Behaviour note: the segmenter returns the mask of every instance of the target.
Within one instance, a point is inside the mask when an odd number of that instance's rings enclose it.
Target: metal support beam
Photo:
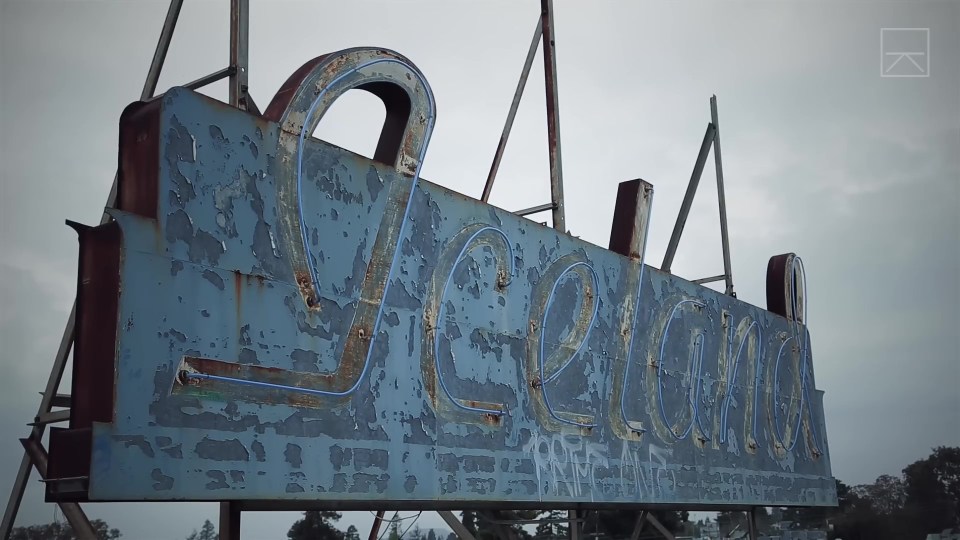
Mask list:
[[[223,79],[223,78],[232,77],[235,72],[234,68],[231,66],[222,69],[203,77],[197,79],[183,85],[183,87],[193,90],[195,90]]]
[[[52,407],[62,407],[69,408],[71,405],[71,394],[56,394],[53,398],[51,403]]]
[[[230,66],[234,70],[230,76],[229,87],[229,104],[242,110],[248,110],[246,97],[248,89],[249,0],[231,0],[230,51]]]
[[[148,71],[147,77],[140,97],[141,101],[145,101],[153,97],[172,37],[180,12],[182,6],[183,0],[171,0],[158,43]]]
[[[443,519],[455,534],[462,540],[476,540],[474,536],[468,531],[461,521],[457,519],[455,515],[449,510],[437,511],[439,516]]]
[[[720,143],[720,134],[718,118],[717,100],[715,94],[710,98],[711,112],[711,122],[715,129],[713,145],[714,151],[717,186],[722,246],[725,280],[725,294],[736,297],[733,286],[732,269],[728,233],[727,218]]]
[[[640,535],[644,526],[646,522],[647,510],[642,510],[639,514],[630,538],[630,540],[639,540]]]
[[[663,535],[666,540],[676,540],[676,537],[651,513],[647,513],[647,520]]]
[[[55,361],[50,373],[36,417],[50,412],[52,402],[63,375],[66,362],[73,344],[76,303],[74,301],[60,344]],[[11,533],[33,465],[30,454],[25,450],[11,492],[0,528],[0,539],[7,539]],[[45,428],[45,424],[38,424],[33,426],[28,440],[41,441]],[[47,465],[44,461],[42,470],[40,464],[36,464],[43,477]]]
[[[548,203],[516,211],[514,213],[519,216],[525,216],[542,212],[556,208],[553,203]]]
[[[567,231],[565,223],[565,206],[563,190],[560,124],[555,42],[553,15],[553,0],[541,0],[541,22],[543,35],[544,55],[544,72],[546,91],[546,102],[549,158],[550,162],[551,188],[551,195],[554,206],[553,211],[553,227],[563,232]]]
[[[385,514],[385,510],[378,510],[375,517],[373,524],[372,524],[370,533],[367,540],[377,540],[379,533],[380,528]]]
[[[224,501],[220,503],[219,512],[219,523],[218,540],[240,540],[241,511],[238,505],[230,501]]]
[[[511,105],[501,136],[481,197],[481,201],[488,202],[489,198],[515,118],[525,87],[543,32],[542,22],[538,19],[536,27]]]
[[[711,122],[707,127],[693,171],[668,245],[661,268],[665,272],[670,272],[675,255],[700,179],[716,130]]]
[[[748,531],[748,535],[750,540],[758,540],[759,536],[759,532],[757,522],[757,516],[756,507],[752,507],[747,511]]]
[[[57,503],[72,528],[78,540],[97,540],[95,531],[82,510],[77,503]],[[48,456],[39,439],[27,438],[21,440],[27,458],[37,469],[42,479],[46,478]],[[7,539],[10,531],[4,531],[0,538]]]
[[[724,280],[728,277],[725,273],[720,275],[714,276],[693,280],[693,283],[698,284],[705,284],[719,281]]]
[[[581,540],[580,521],[581,521],[578,517],[578,510],[568,510],[569,530],[569,536],[570,540]]]
[[[38,415],[30,425],[47,424],[69,421],[70,417],[70,410],[61,410],[57,411],[54,411]]]

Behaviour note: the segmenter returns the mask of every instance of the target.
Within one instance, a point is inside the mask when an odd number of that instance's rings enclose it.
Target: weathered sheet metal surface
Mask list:
[[[89,500],[176,500],[327,501],[356,506],[385,507],[414,502],[430,507],[658,504],[709,506],[836,505],[820,393],[815,390],[808,335],[805,326],[417,178],[434,118],[433,97],[418,71],[399,55],[385,51],[355,50],[320,58],[293,76],[261,119],[183,89],[172,89],[153,108],[127,115],[120,210],[112,212],[122,232],[117,320],[116,355],[113,418],[92,422]],[[325,107],[345,89],[364,85],[388,102],[388,121],[375,162],[309,137]]]

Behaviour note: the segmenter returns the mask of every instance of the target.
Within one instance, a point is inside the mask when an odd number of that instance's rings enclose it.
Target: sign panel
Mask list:
[[[641,183],[631,247],[617,254],[418,178],[435,116],[433,98],[423,76],[406,59],[387,50],[354,49],[316,59],[293,75],[261,118],[184,89],[174,89],[153,103],[132,105],[122,118],[120,204],[112,224],[81,231],[81,267],[74,389],[77,403],[69,429],[53,432],[48,498],[58,500],[249,500],[247,508],[323,504],[345,508],[560,507],[665,504],[708,508],[753,505],[836,505],[820,392],[815,389],[809,335],[803,323],[798,259],[780,259],[788,296],[783,317],[646,266],[641,261],[645,214],[652,191]],[[387,118],[374,161],[309,137],[330,103],[350,88],[363,88],[384,99]]]

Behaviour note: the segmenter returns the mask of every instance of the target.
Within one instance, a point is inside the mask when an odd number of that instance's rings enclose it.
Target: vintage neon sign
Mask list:
[[[310,61],[288,80],[262,118],[238,111],[184,89],[173,89],[155,103],[131,105],[121,122],[120,202],[113,224],[82,230],[75,395],[90,396],[51,441],[51,500],[245,500],[250,507],[288,505],[464,507],[488,503],[534,507],[660,503],[709,507],[786,504],[831,505],[836,499],[824,433],[822,398],[814,387],[801,262],[791,255],[772,259],[770,273],[783,279],[777,315],[643,265],[642,258],[652,187],[638,180],[626,184],[634,195],[626,244],[607,251],[427,182],[419,177],[436,112],[429,85],[410,62],[390,50],[352,49]],[[373,161],[309,137],[334,99],[356,87],[383,98],[388,114]]]

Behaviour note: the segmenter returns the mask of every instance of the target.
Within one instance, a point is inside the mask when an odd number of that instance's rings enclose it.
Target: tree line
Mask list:
[[[924,540],[927,534],[960,527],[960,447],[937,447],[927,458],[916,461],[903,469],[900,476],[882,475],[872,484],[849,486],[837,479],[838,507],[758,509],[760,533],[773,531],[775,522],[789,522],[792,529],[811,529],[827,531],[829,540]],[[513,513],[464,511],[461,520],[466,529],[478,540],[499,540],[504,534],[518,540],[545,540],[568,537],[567,512],[527,510]],[[360,540],[359,532],[352,524],[344,531],[336,527],[342,514],[332,511],[308,511],[286,531],[287,540]],[[585,513],[581,524],[584,534],[600,539],[629,538],[637,519],[638,510],[611,510]],[[67,523],[56,523],[16,527],[9,540],[76,540],[77,536]],[[453,532],[440,539],[432,529],[424,533],[416,525],[417,514],[409,523],[390,519],[377,540],[457,540]],[[664,526],[675,534],[697,535],[705,522],[692,523],[686,511],[657,510],[652,513]],[[742,512],[724,512],[718,513],[716,520],[722,535],[746,528],[746,515]],[[119,540],[123,534],[102,520],[91,520],[99,540]],[[184,540],[220,540],[215,526],[207,519],[199,530],[195,530]],[[532,532],[522,525],[504,523],[508,518],[541,519]]]

